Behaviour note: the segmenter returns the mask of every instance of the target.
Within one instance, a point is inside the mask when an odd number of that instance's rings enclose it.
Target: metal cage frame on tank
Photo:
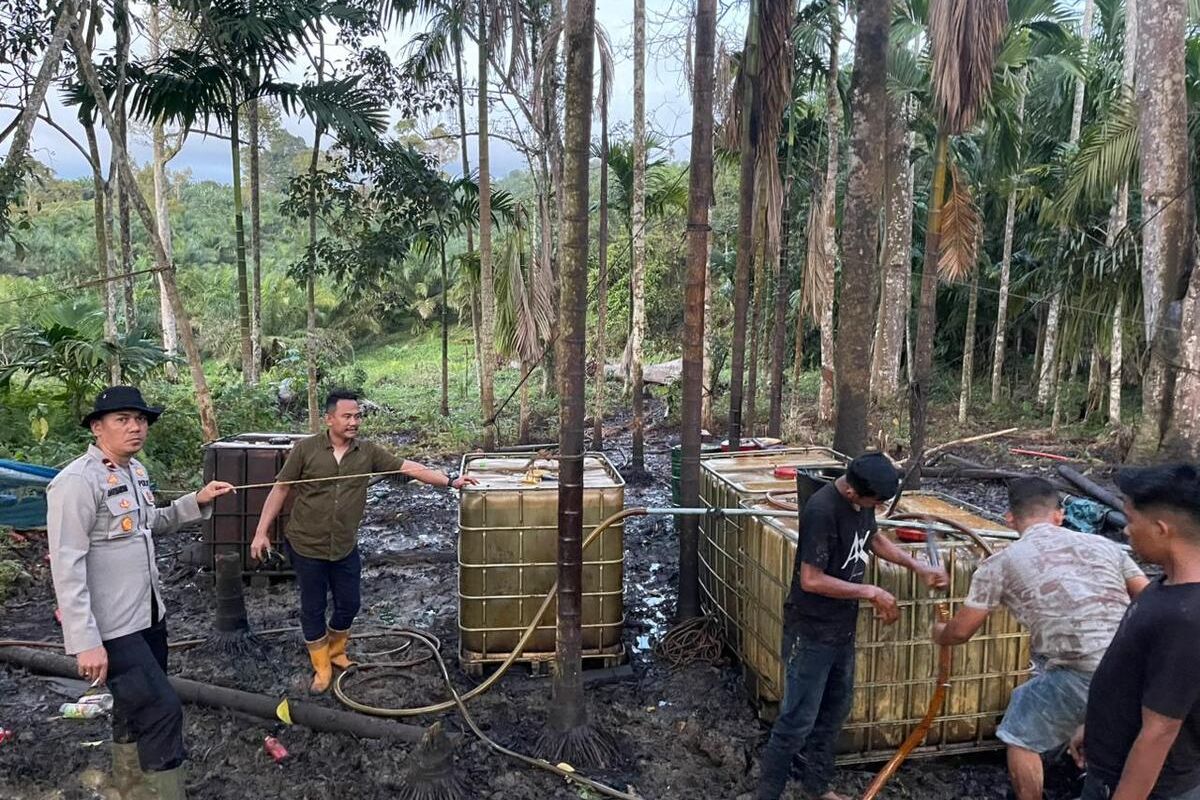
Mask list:
[[[819,446],[797,446],[753,451],[711,453],[701,456],[700,498],[702,506],[712,509],[739,508],[744,500],[764,497],[770,492],[795,490],[795,476],[776,477],[775,471],[780,468],[798,468],[807,472],[842,471],[850,459],[830,448]],[[742,544],[745,519],[737,517],[701,518],[699,535],[699,560],[701,603],[705,613],[717,619],[726,648],[739,660],[743,659],[741,626],[744,585]]]
[[[268,433],[243,433],[219,439],[204,446],[203,471],[204,481],[221,480],[240,486],[251,484],[268,484],[255,488],[243,489],[215,499],[211,517],[202,523],[203,540],[208,547],[208,565],[212,567],[217,552],[237,552],[241,560],[243,574],[267,578],[291,576],[294,572],[287,560],[284,544],[284,534],[292,502],[290,497],[272,526],[270,538],[277,557],[269,563],[252,568],[249,550],[261,512],[274,480],[295,443],[306,438],[308,434]]]
[[[852,709],[838,744],[838,763],[864,763],[887,758],[923,718],[934,690],[937,650],[931,639],[934,606],[938,601],[913,574],[893,564],[873,559],[864,580],[881,586],[897,597],[901,618],[894,626],[882,626],[867,603],[860,607],[856,651],[856,685]],[[1004,747],[993,736],[1013,690],[1027,677],[1030,665],[1028,635],[1011,615],[1001,609],[992,615],[976,638],[955,650],[945,706],[915,756],[978,752]],[[765,719],[773,719],[782,694],[784,669],[779,656],[783,624],[783,603],[790,588],[798,536],[798,519],[750,516],[746,528],[745,657],[743,673],[749,695]],[[983,556],[969,543],[951,539],[937,545],[951,579],[949,600],[956,608],[966,596],[971,576]],[[938,492],[916,492],[902,496],[899,510],[928,498],[958,508],[957,520],[979,531],[998,548],[1013,540],[1000,525],[968,510],[969,505]],[[743,503],[746,508],[774,508],[766,500]],[[907,551],[918,555],[925,545],[899,542]]]
[[[556,458],[517,456],[511,453],[471,453],[462,458],[461,474],[478,478],[479,484],[463,486],[459,507],[458,564],[459,636],[459,664],[468,674],[481,675],[485,667],[506,660],[557,578],[558,483],[539,474],[536,483],[523,483],[521,478],[531,470],[553,471]],[[583,655],[585,662],[612,667],[624,661],[623,522],[612,526],[583,551]],[[583,537],[624,505],[625,481],[603,453],[587,452],[584,461]],[[555,606],[553,602],[518,659],[538,670],[553,662],[556,648]]]

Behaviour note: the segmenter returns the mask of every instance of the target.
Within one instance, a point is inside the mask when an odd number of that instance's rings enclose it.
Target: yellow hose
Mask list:
[[[334,696],[347,707],[364,714],[383,717],[398,718],[441,712],[457,707],[459,703],[453,699],[427,706],[412,708],[390,708],[373,706],[355,701],[346,695],[342,685],[346,676],[359,669],[368,669],[372,665],[353,665],[335,678],[332,688]],[[517,660],[541,623],[542,618],[555,598],[558,590],[557,580],[553,585],[512,651],[493,674],[473,689],[457,698],[462,702],[472,699],[489,690]],[[629,517],[645,515],[648,511],[643,507],[632,507],[616,512],[603,521],[585,538],[582,547],[585,548],[611,526]]]

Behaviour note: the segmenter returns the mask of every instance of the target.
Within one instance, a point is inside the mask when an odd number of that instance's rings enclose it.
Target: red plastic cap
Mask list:
[[[895,529],[896,538],[901,541],[913,543],[918,543],[926,541],[927,536],[924,530],[913,528],[902,528]]]

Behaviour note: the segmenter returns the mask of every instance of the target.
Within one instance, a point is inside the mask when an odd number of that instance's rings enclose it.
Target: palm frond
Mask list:
[[[963,280],[974,271],[978,253],[978,246],[981,229],[980,217],[963,174],[956,162],[949,163],[949,176],[951,180],[951,189],[942,210],[940,248],[938,267],[939,274],[945,281],[954,282]]]
[[[826,305],[833,302],[834,284],[834,268],[832,257],[826,246],[826,235],[827,215],[824,203],[824,193],[819,185],[815,185],[812,193],[806,230],[807,246],[807,254],[801,292],[800,310],[814,320],[820,319]]]
[[[932,0],[930,10],[930,35],[933,54],[933,89],[937,116],[950,134],[959,134],[971,128],[980,109],[990,95],[997,47],[1001,43],[1007,23],[1007,3],[1003,0]]]
[[[275,100],[289,113],[303,113],[315,122],[334,130],[345,140],[360,142],[373,140],[388,127],[386,111],[375,98],[358,86],[360,76],[350,76],[301,85],[282,82],[268,81],[263,84],[260,94]]]
[[[1138,133],[1136,107],[1128,98],[1118,100],[1111,104],[1104,115],[1084,130],[1078,149],[1069,163],[1063,191],[1056,204],[1058,213],[1068,215],[1082,203],[1101,201],[1111,196],[1112,191],[1124,181],[1133,177],[1138,163]]]

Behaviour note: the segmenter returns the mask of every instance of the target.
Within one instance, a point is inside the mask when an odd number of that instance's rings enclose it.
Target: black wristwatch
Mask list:
[[[445,488],[453,488],[453,484],[459,477],[458,472],[451,470],[445,472],[448,480],[447,487]]]

